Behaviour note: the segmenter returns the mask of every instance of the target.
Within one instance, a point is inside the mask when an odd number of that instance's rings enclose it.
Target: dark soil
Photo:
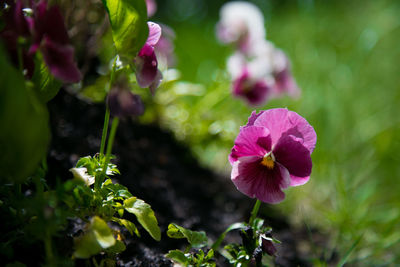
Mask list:
[[[161,242],[154,241],[143,229],[141,239],[126,234],[127,250],[119,256],[118,262],[119,266],[172,266],[171,262],[163,256],[168,250],[183,249],[186,244],[183,240],[170,239],[165,234],[168,224],[173,222],[193,230],[204,230],[212,241],[232,223],[247,220],[254,202],[237,191],[228,177],[222,177],[199,165],[187,146],[175,140],[172,134],[161,129],[156,125],[143,125],[134,120],[121,120],[117,133],[113,153],[117,157],[115,161],[121,172],[121,176],[117,177],[118,182],[128,187],[132,194],[144,200],[151,205],[154,210],[163,234]],[[71,178],[69,170],[81,156],[94,155],[99,149],[105,109],[103,105],[88,104],[62,90],[49,104],[52,133],[52,140],[48,158],[49,173],[47,177],[58,177],[63,180]],[[311,247],[319,247],[319,251],[327,246],[327,238],[316,231],[309,231],[305,229],[292,229],[285,217],[281,216],[276,210],[264,205],[259,213],[274,230],[272,235],[283,242],[278,247],[278,255],[275,260],[277,266],[312,266],[312,260],[322,256],[312,252]],[[239,233],[233,232],[227,238],[239,241]],[[219,257],[217,266],[229,266],[223,259]]]

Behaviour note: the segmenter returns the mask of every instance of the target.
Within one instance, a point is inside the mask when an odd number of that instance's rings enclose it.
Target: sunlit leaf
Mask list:
[[[176,238],[178,239],[182,238],[186,238],[191,245],[192,247],[199,248],[203,247],[208,244],[207,243],[208,239],[204,231],[192,231],[180,226],[173,223],[170,223],[168,227],[167,235],[172,238]]]
[[[140,237],[140,234],[134,223],[131,222],[131,221],[124,219],[122,219],[114,217],[113,216],[112,220],[118,223],[122,226],[123,226],[129,231],[132,236],[134,232],[138,237]]]
[[[144,0],[103,0],[103,3],[109,15],[109,18],[112,30],[113,39],[118,53],[123,60],[132,60],[143,46],[148,36],[147,15],[146,4]]]
[[[36,67],[32,80],[34,86],[34,90],[35,90],[39,98],[43,103],[47,102],[56,96],[62,85],[62,82],[54,78],[51,74],[47,66],[41,58],[37,58],[35,62]]]
[[[142,200],[135,197],[132,197],[124,201],[125,210],[136,215],[138,221],[153,238],[158,241],[161,239],[161,234],[159,226],[153,210],[152,210],[150,205],[146,203]]]
[[[182,264],[184,266],[186,266],[189,262],[189,261],[183,252],[179,250],[170,250],[165,256],[170,259],[174,261],[175,262]]]

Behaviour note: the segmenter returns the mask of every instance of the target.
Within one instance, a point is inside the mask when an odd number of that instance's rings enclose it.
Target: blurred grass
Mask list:
[[[296,1],[253,1],[261,7],[266,16],[267,38],[285,51],[292,61],[294,75],[303,92],[299,100],[285,98],[272,101],[260,109],[279,107],[288,107],[305,117],[314,127],[318,136],[317,146],[313,155],[314,166],[311,181],[303,187],[287,189],[287,199],[277,207],[290,216],[294,223],[315,225],[332,235],[332,251],[336,250],[353,265],[368,266],[393,266],[400,261],[400,144],[400,75],[398,66],[400,61],[400,2],[396,1]],[[176,15],[178,11],[165,10],[173,0],[165,2],[159,19],[173,27],[176,32],[176,52],[179,60],[177,68],[181,71],[182,79],[191,83],[166,83],[158,92],[143,120],[152,121],[157,115],[161,124],[175,132],[177,137],[187,142],[203,163],[220,171],[230,172],[227,156],[240,127],[244,124],[253,109],[231,97],[228,77],[224,71],[226,57],[233,51],[216,43],[214,32],[214,25],[217,19],[217,9],[222,1],[212,5],[210,1],[202,3],[199,13],[194,12],[183,18]],[[359,242],[350,255],[346,254],[360,237]]]

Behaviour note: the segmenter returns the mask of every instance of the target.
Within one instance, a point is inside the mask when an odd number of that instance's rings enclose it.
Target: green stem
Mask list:
[[[119,117],[115,117],[112,122],[112,124],[109,137],[108,139],[106,153],[104,161],[101,175],[99,181],[96,181],[98,187],[100,187],[101,183],[103,182],[105,178],[108,165],[108,164],[110,160],[112,148],[115,136],[119,121]]]
[[[52,242],[51,237],[49,233],[46,233],[46,237],[44,241],[45,243],[45,252],[46,254],[47,266],[55,266],[54,263],[54,259],[52,249]]]
[[[106,105],[106,110],[104,122],[102,135],[100,151],[100,155],[103,155],[104,153],[104,151],[106,140],[108,130],[108,126],[110,117],[110,111],[108,105]]]
[[[249,225],[252,226],[257,215],[261,204],[261,202],[258,198],[255,204],[251,213],[251,216],[249,221]]]

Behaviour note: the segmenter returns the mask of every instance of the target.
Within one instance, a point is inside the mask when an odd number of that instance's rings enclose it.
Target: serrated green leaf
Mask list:
[[[161,239],[161,234],[159,226],[153,210],[152,210],[150,205],[146,203],[142,200],[135,197],[130,198],[125,200],[124,203],[125,210],[132,213],[136,216],[138,221],[143,227],[155,240],[160,241]]]
[[[174,238],[180,239],[181,238],[186,238],[191,245],[191,246],[195,248],[199,248],[203,247],[208,244],[207,243],[208,239],[204,231],[192,231],[173,223],[170,223],[168,227],[167,234],[169,237]]]
[[[41,58],[37,57],[35,61],[35,66],[37,66],[33,75],[32,79],[33,85],[34,83],[34,88],[40,100],[45,103],[55,97],[59,91],[63,83],[53,77],[51,74],[47,66]]]
[[[48,124],[48,114],[46,106],[38,100],[36,94],[30,89],[26,87],[24,78],[22,74],[10,64],[2,47],[0,47],[0,64],[1,68],[0,75],[0,123],[1,127],[0,134],[0,181],[23,182],[36,170],[39,163],[46,155],[50,136],[50,132]]]
[[[109,18],[112,30],[113,39],[118,53],[122,60],[132,60],[143,46],[148,36],[149,30],[147,24],[147,12],[145,0],[103,0],[103,3],[109,15]]]
[[[165,256],[170,259],[185,266],[189,263],[189,261],[183,252],[179,250],[170,250]]]

